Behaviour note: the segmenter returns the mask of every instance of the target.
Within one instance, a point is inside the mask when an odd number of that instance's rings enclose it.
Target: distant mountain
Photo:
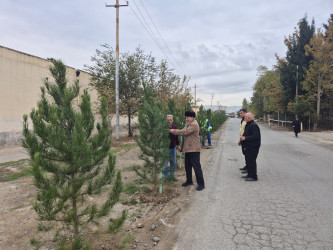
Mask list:
[[[226,113],[235,112],[239,111],[242,107],[243,106],[226,106]]]
[[[226,113],[236,112],[240,110],[243,107],[241,106],[221,106],[221,109],[226,111]],[[219,109],[219,106],[217,105],[209,106],[211,105],[204,105],[204,107],[203,105],[204,109],[208,109],[212,108],[213,112],[214,111]]]

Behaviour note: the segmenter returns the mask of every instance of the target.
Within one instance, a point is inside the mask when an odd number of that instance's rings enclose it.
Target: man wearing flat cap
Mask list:
[[[203,175],[200,162],[200,150],[201,146],[199,133],[200,129],[198,124],[195,118],[195,113],[193,110],[185,111],[186,123],[184,128],[180,130],[178,129],[170,129],[170,133],[183,136],[183,140],[181,148],[181,152],[185,152],[185,164],[186,178],[186,182],[181,185],[184,187],[191,185],[193,185],[192,174],[192,167],[193,167],[195,174],[198,186],[195,190],[200,191],[205,188]]]

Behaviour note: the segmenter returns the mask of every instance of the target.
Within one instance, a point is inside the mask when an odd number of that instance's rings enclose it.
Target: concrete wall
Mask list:
[[[40,98],[41,93],[40,88],[43,84],[43,78],[48,77],[51,81],[52,79],[49,72],[49,67],[51,64],[48,60],[34,56],[21,52],[1,46],[0,47],[0,147],[16,145],[20,145],[20,139],[22,135],[22,123],[24,114],[30,114],[32,108],[35,107]],[[81,92],[88,87],[92,102],[97,102],[97,92],[89,87],[90,76],[87,72],[80,71],[79,82],[80,80]],[[76,69],[67,66],[67,72],[70,85],[76,78]],[[127,118],[123,116],[120,120],[120,131],[122,136],[126,136],[126,130]],[[115,123],[115,117],[111,123]]]

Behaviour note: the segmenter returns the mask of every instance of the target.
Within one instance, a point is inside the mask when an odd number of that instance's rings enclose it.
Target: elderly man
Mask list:
[[[170,133],[176,135],[180,135],[185,136],[182,143],[181,152],[185,152],[185,164],[186,178],[186,182],[182,184],[182,187],[187,187],[185,186],[193,185],[192,174],[192,167],[193,167],[198,185],[197,189],[195,190],[200,191],[205,188],[203,175],[200,162],[200,147],[201,149],[199,132],[200,130],[199,126],[195,118],[195,112],[191,110],[185,112],[186,124],[184,128],[180,130],[176,129],[170,129]]]
[[[245,120],[245,114],[247,113],[246,109],[240,109],[239,112],[239,114],[242,119],[240,123],[240,129],[239,133],[240,137],[239,137],[240,139],[243,135],[245,128],[246,124],[247,124]],[[242,151],[243,155],[245,155],[243,145],[242,146],[241,141],[239,138],[238,145],[242,147]],[[242,168],[239,169],[243,172],[241,173],[247,173],[247,170],[246,165]]]
[[[261,143],[261,136],[259,126],[255,123],[253,119],[254,119],[253,114],[249,112],[245,114],[245,120],[247,123],[242,137],[241,138],[241,143],[244,150],[245,157],[247,170],[248,170],[248,174],[246,176],[242,176],[245,178],[245,181],[257,181],[258,177],[257,176],[257,166],[256,161]]]
[[[169,147],[170,165],[170,169],[168,169],[168,163],[167,161],[163,168],[163,173],[165,180],[173,181],[177,181],[177,178],[175,177],[176,157],[176,149],[179,144],[178,136],[171,133],[169,133],[170,144]],[[173,123],[173,116],[171,115],[167,115],[167,119],[168,119],[170,125],[170,129],[176,129],[176,127]]]

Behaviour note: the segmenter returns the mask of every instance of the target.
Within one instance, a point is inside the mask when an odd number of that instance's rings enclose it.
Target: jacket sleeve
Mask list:
[[[259,139],[260,137],[260,130],[258,126],[256,125],[251,127],[251,133],[252,131],[251,135],[246,135],[245,138],[246,141],[254,141]]]
[[[178,129],[174,130],[174,134],[176,135],[180,135],[185,136],[195,133],[197,131],[196,126],[193,125],[189,125],[188,127],[185,126],[184,128],[180,130]]]
[[[176,145],[179,146],[180,145],[179,140],[179,139],[178,135],[175,135],[175,137]],[[175,128],[176,130],[176,127]]]

